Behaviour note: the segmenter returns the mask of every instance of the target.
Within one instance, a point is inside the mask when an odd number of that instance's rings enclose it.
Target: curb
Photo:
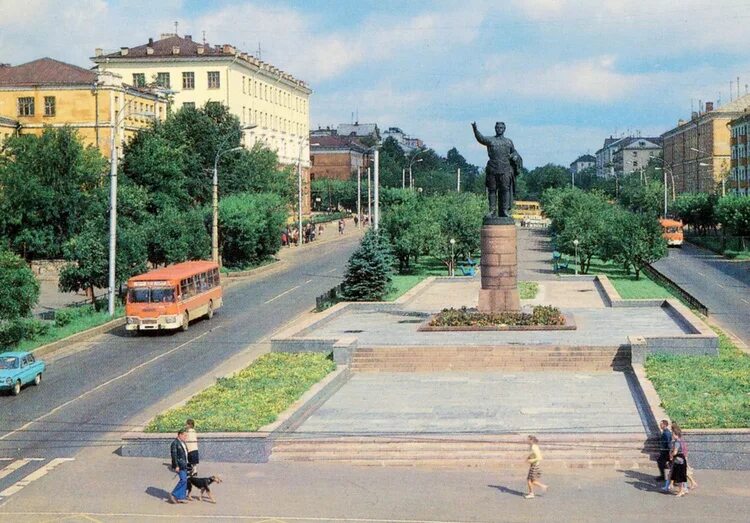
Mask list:
[[[65,348],[68,344],[86,341],[90,339],[106,332],[112,331],[124,325],[126,320],[125,317],[122,317],[103,324],[69,336],[51,343],[40,346],[30,351],[37,357],[46,356]]]
[[[229,280],[247,278],[282,268],[286,265],[286,261],[277,258],[272,262],[257,268],[244,271],[231,272],[222,274],[223,277]]]

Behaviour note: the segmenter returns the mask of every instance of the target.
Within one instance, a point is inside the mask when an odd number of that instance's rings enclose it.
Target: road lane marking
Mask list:
[[[264,304],[267,304],[272,302],[293,291],[300,287],[302,285],[298,285],[294,287],[293,287],[270,299],[264,302]]]
[[[310,279],[306,281],[302,284],[307,284],[312,282],[314,280]]]
[[[32,460],[25,458],[21,459],[15,461],[6,467],[0,470],[0,480],[8,476],[25,465]]]
[[[50,416],[56,412],[114,382],[119,380],[148,365],[177,351],[191,343],[192,343],[222,327],[218,325],[196,337],[181,344],[174,348],[136,366],[126,372],[107,381],[54,408],[48,412],[25,424],[17,429],[0,436],[0,441],[4,440],[12,435],[23,431],[33,424],[38,422]]]
[[[0,499],[9,497],[35,481],[42,477],[62,463],[75,460],[72,458],[55,458],[45,465],[28,475],[11,486],[0,492]]]
[[[327,274],[330,273],[335,272],[341,270],[338,268],[334,268],[326,272]]]
[[[746,300],[742,298],[741,297],[741,301],[745,302],[745,303],[750,305],[750,302],[749,302]]]

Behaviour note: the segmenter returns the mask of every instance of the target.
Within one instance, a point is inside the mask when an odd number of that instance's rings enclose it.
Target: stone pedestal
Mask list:
[[[478,306],[480,312],[520,311],[520,302],[517,284],[517,244],[516,227],[512,219],[499,223],[485,223],[481,231],[481,287]]]

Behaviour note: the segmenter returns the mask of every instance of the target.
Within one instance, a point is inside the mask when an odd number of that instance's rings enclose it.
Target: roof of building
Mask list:
[[[349,136],[353,135],[362,137],[363,136],[377,135],[379,131],[376,123],[361,123],[363,124],[358,123],[351,124],[339,124],[337,128],[338,134],[342,136]]]
[[[70,85],[93,84],[97,79],[97,72],[50,58],[46,57],[15,66],[0,65],[0,86],[17,86],[22,87],[48,85]]]
[[[746,94],[734,100],[727,104],[720,106],[716,108],[711,112],[723,113],[738,112],[742,112],[750,106],[750,94]]]
[[[368,148],[357,140],[355,137],[349,136],[330,135],[326,136],[315,136],[315,142],[311,144],[311,152],[320,152],[327,149],[345,149],[354,150],[360,152],[366,152]]]
[[[582,162],[594,162],[597,160],[596,159],[593,155],[589,154],[585,154],[577,158],[573,163]]]
[[[652,143],[656,147],[661,147],[663,141],[662,137],[628,137],[623,139],[622,143],[618,144],[621,149],[629,148],[634,144],[638,147],[640,142],[648,142]]]
[[[174,59],[185,58],[194,60],[206,57],[211,58],[225,57],[230,58],[236,57],[261,69],[266,70],[287,80],[307,88],[307,84],[303,81],[295,78],[291,75],[247,53],[241,51],[231,44],[215,45],[193,41],[191,35],[180,36],[175,34],[163,35],[158,41],[150,37],[147,43],[130,48],[124,46],[118,51],[106,54],[97,49],[96,54],[92,59],[95,63],[110,61],[141,59],[158,59],[162,60],[166,58]]]

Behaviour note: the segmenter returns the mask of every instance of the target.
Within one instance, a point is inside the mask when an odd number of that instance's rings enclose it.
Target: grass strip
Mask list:
[[[309,388],[335,369],[335,363],[322,354],[306,353],[297,354],[269,353],[260,357],[249,366],[231,377],[217,379],[216,384],[195,395],[183,406],[172,409],[155,417],[146,427],[145,432],[175,432],[184,426],[186,418],[195,419],[197,429],[203,432],[252,432],[276,420],[277,416],[302,396]]]
[[[41,346],[58,341],[67,337],[104,324],[112,320],[106,310],[97,312],[74,318],[69,324],[62,326],[57,326],[51,321],[49,331],[45,334],[32,339],[23,339],[14,350],[25,351],[32,351]],[[120,306],[116,308],[114,319],[124,316],[124,307]]]
[[[719,337],[719,356],[680,356],[655,354],[647,357],[645,367],[647,376],[652,382],[661,399],[663,407],[671,418],[679,423],[684,428],[750,428],[750,357],[735,346],[729,338],[720,329],[714,328]]]

